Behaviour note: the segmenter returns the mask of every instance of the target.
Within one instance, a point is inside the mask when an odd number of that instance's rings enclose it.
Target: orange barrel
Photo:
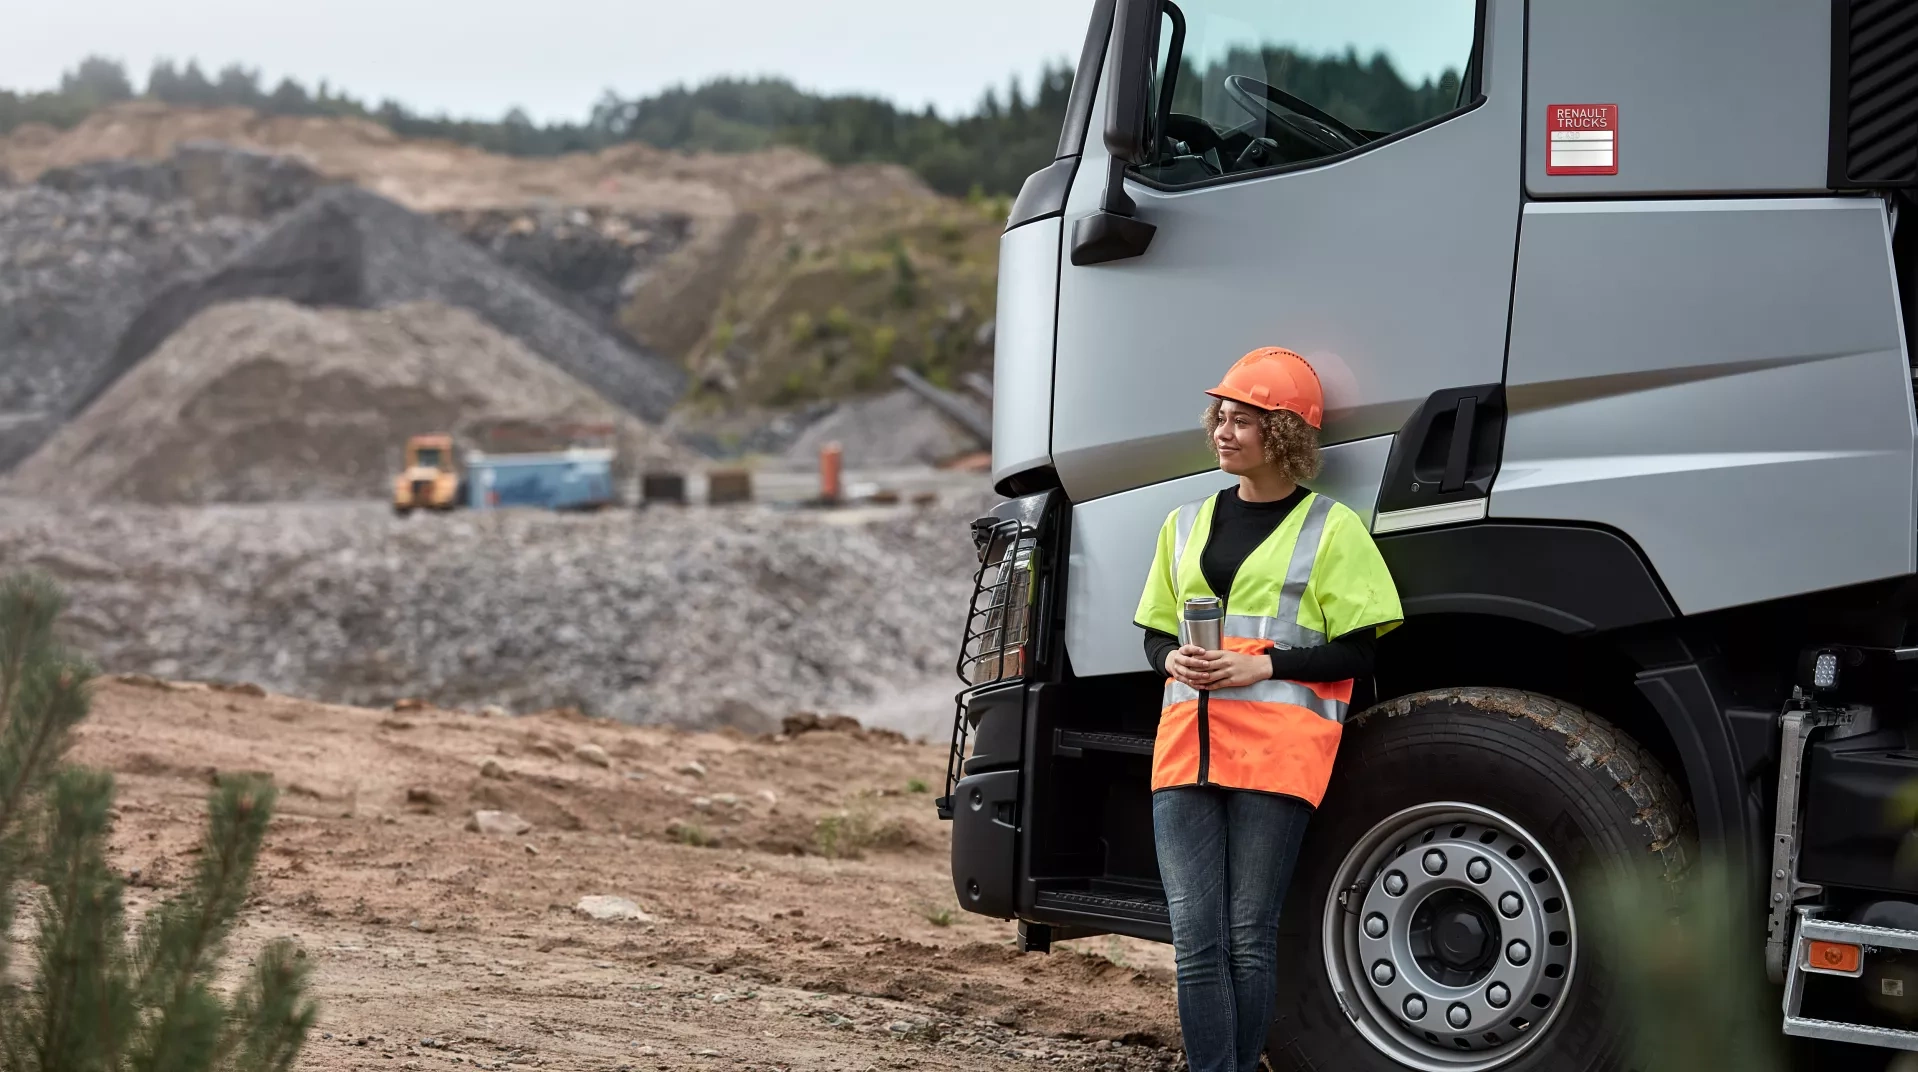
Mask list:
[[[839,502],[841,498],[841,472],[842,450],[838,443],[832,441],[821,448],[819,459],[820,485],[821,501],[831,504]]]

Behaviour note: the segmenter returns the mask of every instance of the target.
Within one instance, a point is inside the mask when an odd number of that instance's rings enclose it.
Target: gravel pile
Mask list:
[[[450,432],[464,445],[491,445],[492,432],[588,425],[606,428],[623,470],[683,460],[657,433],[468,311],[425,302],[372,311],[306,308],[282,300],[256,300],[213,306],[191,320],[0,482],[12,493],[36,497],[173,503],[248,502],[385,498],[408,436],[429,432]]]
[[[130,165],[120,168],[93,168],[49,175],[61,188],[44,185],[0,189],[0,447],[0,472],[22,459],[97,392],[122,334],[149,301],[176,280],[209,270],[267,228],[261,219],[235,215],[202,215],[180,191],[179,179],[166,165]]]
[[[845,466],[855,468],[937,463],[983,449],[975,438],[949,421],[911,391],[901,388],[884,394],[844,401],[804,429],[782,452],[778,463],[791,469],[816,466],[819,450],[828,443],[839,443]]]
[[[860,710],[899,692],[957,691],[952,665],[975,564],[966,523],[991,503],[984,493],[916,511],[908,507],[872,515],[784,512],[765,507],[610,512],[582,517],[519,511],[396,520],[378,505],[289,505],[186,508],[82,507],[0,499],[0,563],[38,565],[64,582],[72,595],[71,638],[111,670],[254,682],[273,690],[334,701],[375,704],[416,696],[445,706],[499,704],[520,712],[568,705],[629,722],[768,730],[796,710]]]
[[[679,398],[687,377],[671,360],[641,348],[618,330],[575,307],[576,300],[543,281],[512,268],[440,223],[363,189],[341,186],[322,190],[279,219],[267,234],[207,275],[172,287],[147,307],[127,332],[114,359],[119,373],[129,369],[200,312],[216,303],[272,296],[305,305],[374,308],[412,302],[433,302],[468,309],[621,407],[650,421],[661,419]]]

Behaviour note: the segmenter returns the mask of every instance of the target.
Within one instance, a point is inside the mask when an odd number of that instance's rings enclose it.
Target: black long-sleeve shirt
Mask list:
[[[1215,502],[1210,532],[1200,558],[1201,571],[1213,592],[1228,593],[1238,570],[1248,556],[1269,537],[1310,492],[1302,486],[1285,499],[1271,502],[1245,502],[1234,487],[1219,493]],[[1367,627],[1315,647],[1271,650],[1274,679],[1326,682],[1370,676],[1376,659],[1376,631]],[[1179,647],[1176,636],[1147,628],[1143,644],[1150,667],[1163,674],[1167,656]]]

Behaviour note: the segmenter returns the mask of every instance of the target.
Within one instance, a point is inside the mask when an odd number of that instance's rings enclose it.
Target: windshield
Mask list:
[[[440,468],[442,464],[442,451],[438,448],[422,448],[417,451],[415,461],[416,467],[431,468]]]
[[[1167,1],[1162,17],[1149,115],[1154,156],[1136,173],[1169,185],[1334,156],[1438,117],[1471,102],[1470,67],[1477,32],[1477,0],[1183,0],[1177,4]]]

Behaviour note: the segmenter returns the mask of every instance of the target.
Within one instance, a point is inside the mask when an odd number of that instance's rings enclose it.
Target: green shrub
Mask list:
[[[861,801],[850,808],[820,817],[815,824],[814,843],[820,855],[832,858],[859,859],[870,849],[898,849],[909,845],[914,841],[909,830],[899,819],[881,819],[868,801]]]
[[[718,847],[721,839],[710,834],[700,825],[676,820],[668,826],[668,836],[677,843],[694,847]]]
[[[1761,960],[1763,927],[1746,906],[1748,893],[1741,874],[1716,857],[1708,857],[1675,883],[1651,867],[1590,881],[1584,891],[1594,909],[1590,940],[1610,963],[1602,965],[1615,979],[1638,1058],[1632,1067],[1649,1072],[1681,1072],[1709,1068],[1759,1072],[1780,1072],[1784,1067],[1778,1045],[1777,997],[1767,989]]]
[[[926,905],[921,908],[921,913],[927,922],[936,927],[944,928],[952,924],[954,917],[954,912],[950,907]]]
[[[916,304],[919,294],[919,286],[918,275],[910,256],[902,243],[894,246],[893,257],[894,280],[891,291],[891,297],[894,304],[901,308],[909,308]]]
[[[279,1072],[292,1068],[316,1016],[304,955],[282,940],[262,949],[251,975],[224,1001],[213,991],[229,935],[251,887],[255,865],[278,795],[269,778],[253,774],[218,777],[192,883],[150,913],[128,942],[121,880],[106,861],[114,788],[111,774],[63,764],[72,730],[88,715],[94,669],[53,640],[53,626],[65,604],[59,589],[39,575],[18,574],[0,583],[0,967],[4,967],[17,886],[30,882],[39,886],[36,961],[30,988],[0,994],[0,1065],[11,1071],[200,1072],[211,1068]]]
[[[873,329],[868,341],[869,358],[874,364],[883,366],[890,362],[898,340],[898,331],[890,325],[882,324]]]

